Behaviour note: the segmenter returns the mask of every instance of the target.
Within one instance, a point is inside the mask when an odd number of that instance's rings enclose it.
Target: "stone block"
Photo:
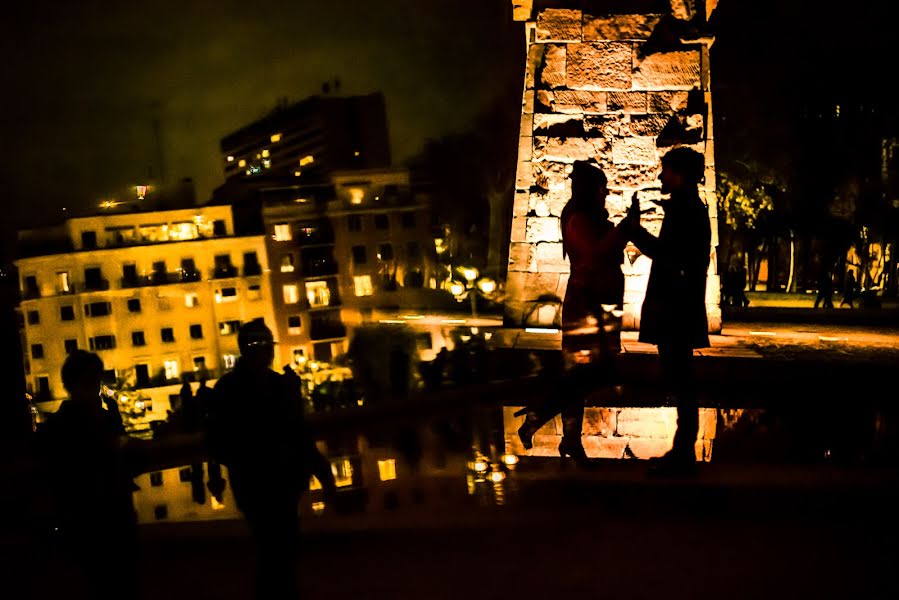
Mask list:
[[[599,132],[603,137],[610,138],[618,137],[621,133],[621,129],[624,122],[622,115],[614,114],[608,114],[600,116],[588,116],[584,118],[584,129],[586,133]]]
[[[696,0],[669,0],[672,14],[676,19],[688,21],[688,20],[692,19],[696,11]]]
[[[541,42],[580,42],[582,38],[582,14],[581,10],[563,9],[547,9],[538,13],[536,21],[536,41]]]
[[[550,216],[550,211],[548,203],[547,203],[545,194],[533,194],[530,199],[530,209],[536,217],[546,217]]]
[[[568,114],[538,113],[533,116],[533,129],[535,133],[539,134],[543,133],[544,135],[547,130],[572,123],[580,124],[583,118],[578,115]],[[553,103],[554,98],[549,102]]]
[[[626,125],[627,134],[634,136],[655,137],[659,135],[668,123],[671,117],[667,115],[651,114],[639,115],[632,115]]]
[[[641,165],[658,165],[659,159],[654,140],[649,138],[622,138],[624,139],[615,140],[612,145],[612,158],[614,163],[618,164]]]
[[[534,113],[526,113],[522,114],[520,122],[520,138],[532,137],[534,129]]]
[[[571,194],[570,180],[566,180],[566,184],[560,189],[551,189],[545,196],[545,200],[551,216],[560,217],[562,211],[570,198]]]
[[[717,423],[717,410],[712,408],[700,408],[699,430],[698,439],[713,439],[716,437]]]
[[[526,90],[523,95],[522,102],[522,112],[523,114],[535,112],[535,94],[534,90]]]
[[[616,431],[617,414],[616,410],[608,408],[590,407],[585,408],[583,431],[585,436],[591,436],[612,437]]]
[[[566,45],[546,44],[544,50],[543,65],[541,73],[541,83],[547,87],[552,88],[565,86],[566,80]]]
[[[607,106],[608,112],[641,113],[646,113],[648,105],[648,95],[644,92],[610,92],[607,96]]]
[[[561,232],[558,218],[552,217],[528,217],[526,226],[525,241],[532,243],[543,242],[556,242],[561,241]]]
[[[644,460],[661,456],[671,449],[672,440],[666,439],[648,439],[629,439],[628,443],[628,447],[631,453],[635,458]]]
[[[614,169],[610,169],[607,174],[609,177],[609,187],[612,189],[636,190],[654,184],[658,184],[658,178],[661,168],[660,164],[656,165],[621,165]],[[621,201],[626,204],[629,200],[630,194],[621,196]],[[644,191],[639,193],[641,198],[648,193]],[[628,206],[623,205],[623,210],[627,210]]]
[[[533,6],[533,0],[512,0],[513,20],[518,21],[527,21],[531,18],[531,14]]]
[[[591,43],[569,44],[568,49],[566,75],[567,86],[572,89],[591,90],[627,90],[631,88],[633,66],[632,61],[632,44],[623,42],[599,42]]]
[[[531,272],[536,271],[536,263],[532,258],[532,253],[533,245],[528,243],[520,243],[514,242],[510,244],[509,263],[508,267],[509,271],[516,271]]]
[[[649,90],[691,89],[700,86],[700,54],[698,50],[682,50],[684,51],[662,52],[650,54],[642,59],[634,59],[637,65],[633,73],[633,89]]]
[[[529,206],[530,198],[529,199],[530,194],[526,191],[522,190],[516,190],[513,199],[513,217],[519,217],[526,216],[530,210]]]
[[[592,458],[615,459],[620,459],[624,458],[627,445],[627,440],[623,438],[611,438],[588,436],[583,436],[581,440],[588,457]]]
[[[524,216],[513,216],[510,239],[511,242],[525,242],[527,237],[527,218]]]
[[[560,273],[569,273],[569,264],[567,259],[563,257],[562,244],[553,242],[542,242],[535,245],[536,263],[537,271],[550,271]]]
[[[529,189],[535,182],[533,163],[526,161],[519,161],[516,173],[516,188],[520,190]]]
[[[526,454],[530,456],[549,457],[559,457],[558,448],[561,439],[560,435],[541,435],[534,435],[533,448]]]
[[[550,161],[562,163],[572,163],[579,160],[588,160],[598,156],[606,151],[608,142],[603,138],[552,138],[540,136],[534,136],[534,160],[541,161]]]
[[[587,113],[605,113],[607,109],[606,100],[606,92],[597,91],[575,90],[557,90],[555,93],[552,106],[554,111],[560,113],[580,114]]]
[[[526,63],[525,80],[525,89],[531,90],[535,88],[536,74],[542,64],[544,51],[545,47],[544,44],[530,44],[528,48]]]
[[[661,16],[657,14],[624,14],[620,15],[606,15],[600,16],[584,15],[583,22],[583,35],[584,41],[611,41],[644,40],[650,37]]]
[[[556,292],[556,296],[562,299],[564,299],[567,288],[568,283],[570,276],[569,271],[564,273],[560,273],[559,278],[559,282],[557,286]]]
[[[559,281],[559,273],[543,272],[525,273],[524,294],[521,298],[526,301],[535,301],[542,296],[549,295],[555,295]]]
[[[700,59],[701,63],[700,80],[701,89],[705,91],[710,91],[711,76],[710,71],[710,59],[709,48],[707,45],[703,45],[700,50]]]
[[[689,92],[683,91],[654,91],[648,93],[649,103],[649,112],[656,113],[661,113],[682,112],[687,110]]]
[[[533,137],[519,137],[518,160],[528,162],[532,160],[533,152]]]

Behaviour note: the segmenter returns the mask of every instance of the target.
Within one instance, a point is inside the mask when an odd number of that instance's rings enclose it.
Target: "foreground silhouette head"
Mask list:
[[[103,370],[102,360],[96,354],[81,350],[75,350],[68,357],[64,363],[61,372],[63,385],[69,394],[71,399],[77,402],[99,402],[99,397],[101,386]]]
[[[259,369],[268,368],[272,363],[274,356],[274,340],[272,332],[265,324],[263,319],[257,318],[241,326],[238,333],[238,344],[242,359],[246,361],[252,366]]]
[[[670,151],[661,158],[662,167],[661,180],[663,193],[669,193],[684,190],[693,190],[704,179],[705,171],[705,157],[697,151],[687,147],[679,147]]]

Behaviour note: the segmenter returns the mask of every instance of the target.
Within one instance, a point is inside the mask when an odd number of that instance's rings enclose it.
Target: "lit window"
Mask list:
[[[229,155],[229,156],[226,157],[227,162],[232,162],[235,160],[234,156]]]
[[[288,317],[288,333],[291,335],[299,335],[301,332],[301,317],[298,315],[292,315]]]
[[[315,159],[313,155],[308,155],[301,158],[299,162],[300,166],[305,166],[313,163]]]
[[[185,294],[185,305],[190,308],[197,307],[199,306],[199,301],[198,294],[192,292]]]
[[[215,294],[215,298],[217,303],[223,303],[232,302],[237,300],[237,291],[235,287],[224,287],[216,290]]]
[[[294,171],[294,176],[296,177],[300,177],[302,173],[300,172],[302,171]]]
[[[174,241],[197,239],[198,235],[198,230],[196,225],[191,222],[185,222],[183,223],[176,223],[168,227],[168,239]]]
[[[306,362],[305,352],[305,348],[294,348],[292,352],[293,356],[293,362],[296,364],[301,365]]]
[[[66,293],[71,291],[70,284],[69,273],[64,271],[65,272],[58,272],[57,275],[58,288],[60,292]]]
[[[330,290],[326,281],[314,281],[305,283],[307,298],[310,306],[315,307],[326,306],[330,304]]]
[[[238,163],[238,166],[242,168],[246,166],[246,164],[247,164],[245,159],[241,159]]]
[[[233,320],[229,321],[219,322],[220,334],[223,335],[232,335],[238,332],[240,325],[240,320]]]
[[[360,152],[357,150],[358,151],[354,151],[354,156],[356,157],[360,156]]]
[[[291,254],[282,255],[280,263],[280,272],[284,273],[289,272],[294,272],[295,270],[294,256]]]
[[[164,365],[165,375],[167,380],[173,380],[178,379],[179,375],[179,365],[177,359],[173,359],[169,360],[165,360]]]
[[[378,466],[380,478],[381,481],[396,480],[396,467],[394,459],[378,460]]]
[[[280,223],[274,225],[274,230],[273,239],[276,241],[288,241],[292,239],[291,229],[290,224],[286,223]]]
[[[345,458],[337,461],[333,461],[331,465],[331,469],[335,479],[335,485],[338,487],[345,487],[353,484],[353,468],[350,460]]]
[[[365,193],[363,188],[349,188],[350,199],[350,203],[356,205],[363,203]]]
[[[232,369],[235,367],[237,360],[237,356],[233,354],[224,354],[223,357],[223,362],[225,369]]]
[[[270,152],[268,149],[264,149],[263,151],[262,149],[261,155],[263,158],[267,158],[270,156]]]
[[[355,296],[369,296],[373,294],[373,289],[371,277],[370,275],[362,275],[354,277]]]
[[[271,160],[269,159],[263,159],[262,164],[263,162],[263,167],[267,169],[271,168]]]
[[[272,143],[276,143],[280,141],[282,138],[282,134],[280,133],[275,133],[270,136],[270,140]]]
[[[288,284],[283,286],[283,296],[285,304],[295,304],[299,302],[299,295],[298,286],[295,284]]]

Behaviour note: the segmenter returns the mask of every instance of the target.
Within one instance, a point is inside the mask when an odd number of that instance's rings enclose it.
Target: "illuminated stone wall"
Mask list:
[[[632,191],[658,184],[661,157],[674,146],[687,145],[706,155],[706,180],[700,192],[709,205],[712,230],[707,298],[710,331],[720,331],[719,282],[716,265],[717,226],[709,64],[710,38],[701,32],[714,3],[699,5],[699,0],[672,0],[655,14],[604,14],[609,2],[571,0],[571,8],[557,8],[567,2],[552,2],[553,8],[541,8],[541,1],[513,0],[515,19],[525,21],[527,53],[515,195],[513,207],[505,316],[506,326],[560,325],[559,302],[564,297],[569,271],[568,261],[563,258],[559,217],[571,194],[570,171],[574,160],[594,159],[610,179],[607,209],[616,223],[624,216]],[[637,329],[650,266],[649,259],[631,251],[624,263],[626,279],[624,327]],[[641,192],[644,227],[657,235],[664,212],[650,200],[659,197],[659,189]]]

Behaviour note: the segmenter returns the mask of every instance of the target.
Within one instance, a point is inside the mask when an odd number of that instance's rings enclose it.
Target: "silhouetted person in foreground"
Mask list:
[[[327,495],[331,497],[335,487],[330,463],[318,450],[304,423],[302,404],[294,381],[270,369],[274,354],[273,334],[260,318],[242,325],[237,336],[241,357],[236,367],[217,382],[209,416],[208,440],[213,457],[226,466],[237,506],[244,514],[256,547],[256,597],[260,599],[276,598],[280,600],[297,597],[298,503],[313,474],[319,479]]]
[[[661,181],[663,194],[670,194],[670,199],[664,202],[664,216],[659,236],[655,237],[639,226],[634,229],[631,240],[652,262],[646,293],[642,308],[639,341],[657,345],[663,379],[677,406],[677,429],[671,450],[662,457],[654,460],[649,472],[656,475],[683,476],[695,474],[695,443],[698,430],[698,407],[692,372],[693,348],[709,347],[708,328],[705,303],[707,269],[709,264],[711,233],[707,207],[699,196],[697,187],[704,177],[704,156],[692,149],[681,147],[669,151],[662,159]],[[629,215],[639,214],[639,202],[634,194]]]
[[[137,596],[134,564],[138,564],[136,537],[136,518],[132,497],[133,471],[125,452],[127,437],[115,400],[100,396],[103,364],[98,355],[77,349],[69,355],[62,368],[62,382],[70,396],[39,430],[48,456],[57,511],[59,535],[72,560],[86,576],[91,598],[132,598]]]
[[[850,308],[855,308],[853,303],[856,297],[858,289],[857,283],[854,274],[850,271],[847,275],[844,287],[844,293],[843,298],[839,306],[842,307],[847,304],[848,304]]]
[[[814,304],[814,308],[817,309],[820,303],[824,309],[833,308],[833,300],[832,302],[833,291],[832,272],[828,269],[824,269],[819,277],[818,286],[818,292]]]
[[[574,163],[572,174],[572,195],[561,215],[563,250],[570,260],[570,276],[562,308],[564,374],[558,392],[541,405],[527,408],[525,421],[518,431],[519,438],[526,449],[532,448],[532,439],[537,430],[557,414],[562,413],[563,437],[559,446],[560,456],[569,456],[581,466],[586,466],[588,461],[581,439],[585,398],[593,390],[610,380],[616,355],[620,350],[620,312],[615,316],[612,311],[619,311],[623,302],[624,278],[621,268],[627,239],[621,228],[610,223],[604,202],[608,194],[606,175],[588,161]]]

